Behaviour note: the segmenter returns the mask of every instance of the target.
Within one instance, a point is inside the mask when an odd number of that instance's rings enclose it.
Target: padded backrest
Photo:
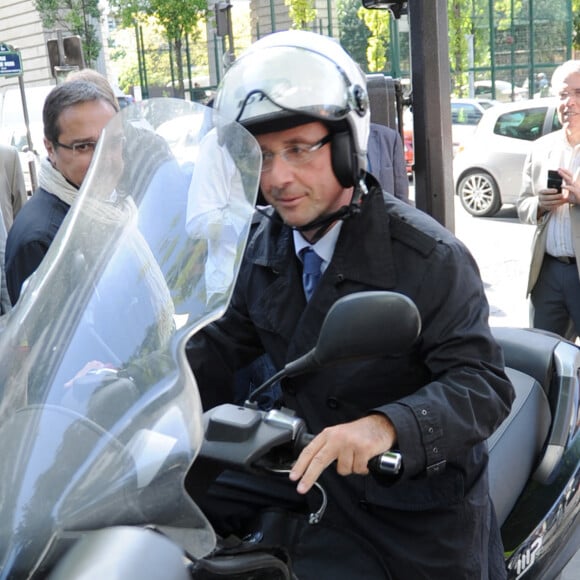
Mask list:
[[[549,396],[554,367],[553,354],[557,345],[563,340],[560,336],[532,329],[528,329],[504,327],[495,327],[491,329],[495,338],[503,348],[506,366],[516,369],[535,378]]]
[[[381,124],[390,127],[395,130],[398,130],[397,112],[396,91],[395,82],[392,77],[387,77],[383,74],[367,74],[367,89],[369,97],[371,117],[371,122]]]

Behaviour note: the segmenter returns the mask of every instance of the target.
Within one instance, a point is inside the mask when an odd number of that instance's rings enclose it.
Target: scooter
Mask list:
[[[196,384],[184,354],[185,341],[227,309],[251,225],[259,181],[261,153],[254,139],[238,124],[226,122],[201,105],[172,99],[154,99],[125,108],[105,129],[81,191],[38,271],[29,279],[14,310],[0,320],[0,435],[5,443],[0,458],[0,578],[44,578],[293,578],[292,565],[282,550],[266,549],[257,542],[228,546],[215,533],[203,512],[185,491],[183,482],[195,480],[196,464],[251,472],[267,478],[286,468],[310,437],[304,422],[286,410],[263,411],[251,400],[240,406],[223,406],[203,414]],[[518,396],[510,417],[490,440],[492,493],[502,525],[509,578],[554,578],[580,546],[578,516],[580,509],[579,356],[577,347],[549,334],[516,329],[496,329]],[[278,378],[361,357],[378,356],[377,346],[404,349],[419,333],[420,321],[412,303],[402,295],[363,293],[336,304],[330,311],[315,350],[282,370]],[[393,451],[372,461],[371,468],[395,475],[406,459]],[[319,508],[309,514],[312,527],[324,523],[325,490],[319,490]],[[349,337],[335,328],[350,328]]]

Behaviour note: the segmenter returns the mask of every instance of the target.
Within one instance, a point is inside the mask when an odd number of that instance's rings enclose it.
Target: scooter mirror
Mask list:
[[[411,299],[401,294],[387,291],[370,291],[352,294],[339,299],[330,309],[323,323],[316,346],[304,355],[288,364],[252,393],[249,402],[254,401],[259,393],[281,378],[313,371],[321,367],[358,360],[400,355],[411,347],[419,335],[421,328],[421,319],[417,307]]]
[[[325,366],[362,359],[378,358],[386,355],[395,356],[404,353],[413,345],[421,330],[421,321],[419,312],[413,301],[402,294],[384,291],[372,291],[353,294],[343,297],[332,306],[323,323],[316,346],[304,356],[286,365],[284,370],[286,376],[291,376]]]

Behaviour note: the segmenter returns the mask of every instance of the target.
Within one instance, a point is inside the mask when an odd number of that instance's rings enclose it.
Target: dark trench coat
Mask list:
[[[326,426],[351,421],[374,411],[386,414],[395,425],[404,463],[404,475],[394,484],[378,476],[339,476],[331,465],[319,479],[330,495],[325,523],[369,543],[367,553],[359,559],[375,559],[396,578],[503,578],[502,546],[488,494],[486,440],[509,412],[514,393],[504,372],[502,352],[489,333],[487,301],[476,264],[464,245],[430,217],[385,193],[368,177],[370,189],[359,214],[344,221],[332,259],[308,305],[302,291],[300,267],[294,253],[291,229],[274,219],[262,219],[248,245],[232,302],[225,316],[191,340],[186,351],[197,380],[205,409],[232,400],[230,371],[242,367],[264,351],[270,354],[277,368],[305,353],[314,345],[325,314],[336,300],[348,294],[369,290],[389,290],[405,294],[417,304],[422,320],[421,337],[408,355],[342,365],[282,381],[284,403],[305,420],[311,433],[318,433]],[[316,553],[321,562],[339,562],[338,571],[323,573],[324,567],[299,578],[360,578],[363,570],[349,571],[344,555],[354,544],[318,534]],[[386,572],[364,572],[374,578],[389,578]]]

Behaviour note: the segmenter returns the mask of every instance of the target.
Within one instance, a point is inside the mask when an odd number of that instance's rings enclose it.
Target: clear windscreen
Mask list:
[[[260,173],[261,153],[254,138],[239,125],[222,121],[201,105],[174,99],[152,99],[123,109],[104,130],[83,186],[39,269],[28,279],[16,308],[4,318],[0,339],[0,438],[4,442],[0,462],[0,578],[24,577],[47,568],[68,541],[84,531],[119,524],[148,524],[191,530],[185,547],[199,557],[213,548],[214,536],[206,520],[184,492],[183,479],[202,442],[202,411],[195,381],[184,355],[185,340],[206,324],[222,315],[229,302],[250,228]]]

